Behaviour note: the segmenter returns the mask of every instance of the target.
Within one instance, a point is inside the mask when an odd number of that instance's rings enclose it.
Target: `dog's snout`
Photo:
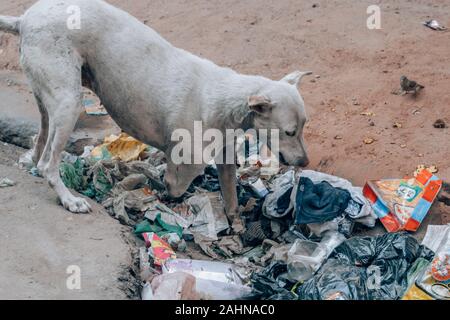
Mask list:
[[[167,175],[164,179],[164,185],[165,183],[166,190],[168,193],[168,194],[172,196],[173,192],[173,183],[170,181],[171,180],[167,178]]]
[[[306,156],[299,157],[295,158],[287,159],[286,158],[281,152],[279,155],[279,157],[280,163],[284,165],[291,166],[306,167],[309,165],[310,161],[308,157]]]
[[[279,159],[281,163],[281,164],[285,165],[289,165],[289,164],[288,160],[287,162],[282,153],[279,153]]]
[[[174,199],[177,199],[183,196],[184,194],[184,190],[181,189],[176,183],[171,181],[171,179],[167,178],[165,178],[164,181],[166,189],[167,192],[170,197]]]
[[[305,157],[301,158],[299,158],[296,162],[295,166],[303,167],[307,167],[308,166],[310,162],[309,158]]]

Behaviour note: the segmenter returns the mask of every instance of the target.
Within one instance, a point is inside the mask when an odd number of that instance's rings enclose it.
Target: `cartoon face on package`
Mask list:
[[[420,186],[414,183],[417,181],[415,179],[411,179],[407,181],[409,182],[400,182],[400,184],[397,190],[397,195],[402,199],[410,203],[414,201],[420,195],[423,190],[423,186]]]

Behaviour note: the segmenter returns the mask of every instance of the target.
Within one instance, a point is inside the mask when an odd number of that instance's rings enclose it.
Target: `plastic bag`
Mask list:
[[[376,237],[356,237],[348,240],[335,249],[331,255],[314,277],[298,287],[296,291],[300,299],[307,300],[394,300],[402,297],[408,285],[407,275],[410,268],[418,258],[423,258],[429,261],[433,258],[434,254],[431,250],[421,245],[411,236],[405,233],[391,233]]]
[[[330,221],[319,223],[313,223],[307,225],[310,232],[313,236],[321,238],[326,232],[333,232],[333,231],[341,233],[347,237],[351,237],[355,223],[355,221],[344,216],[340,216]]]
[[[151,288],[145,286],[142,295],[142,299],[153,300],[199,300],[203,297],[196,290],[196,278],[188,273],[180,272],[169,274],[164,274],[156,277],[151,284]]]
[[[403,300],[435,300],[431,296],[427,294],[416,285],[416,280],[419,275],[428,267],[430,263],[427,259],[419,258],[411,268],[408,272],[408,287],[402,299]]]
[[[62,180],[64,184],[67,188],[72,189],[79,192],[84,190],[86,187],[86,182],[84,178],[84,161],[78,158],[75,162],[71,163],[65,162],[61,163],[60,168],[60,175]]]
[[[338,246],[347,239],[341,234],[337,232],[327,232],[320,243],[298,239],[291,248],[288,254],[288,264],[287,266],[289,279],[295,282],[302,282],[308,280],[313,277],[314,273],[320,268],[322,264],[337,246]]]
[[[276,300],[293,300],[298,299],[296,295],[290,291],[295,283],[290,282],[285,276],[287,273],[287,266],[285,262],[281,261],[274,261],[261,272],[252,274],[251,279],[253,290],[256,296],[261,299]]]

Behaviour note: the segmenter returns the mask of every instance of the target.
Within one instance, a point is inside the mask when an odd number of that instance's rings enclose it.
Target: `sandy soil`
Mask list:
[[[233,0],[216,1],[200,0],[112,0],[108,2],[125,9],[155,29],[174,44],[219,64],[229,66],[243,73],[258,74],[273,78],[280,78],[287,73],[297,69],[314,71],[321,79],[306,80],[301,88],[310,116],[306,137],[312,160],[311,167],[348,178],[360,185],[370,178],[398,177],[411,173],[418,164],[436,164],[440,169],[440,177],[450,180],[450,129],[437,130],[432,125],[440,117],[450,124],[450,93],[448,89],[450,77],[450,49],[449,32],[437,32],[420,25],[425,20],[431,17],[450,27],[450,1],[382,1],[382,30],[370,30],[366,28],[367,6],[379,2],[343,0],[336,1],[254,0],[243,1]],[[11,36],[1,35],[0,67],[18,69],[16,42]],[[418,97],[392,95],[391,90],[399,88],[399,77],[404,74],[420,82],[427,87]],[[3,0],[0,5],[0,13],[15,15],[22,13],[34,0]],[[377,140],[371,145],[363,144],[365,137]],[[362,116],[361,112],[374,112],[374,117]],[[403,128],[393,128],[395,122],[401,123]]]
[[[450,27],[450,1],[399,0],[383,1],[326,0],[307,1],[285,0],[221,0],[110,0],[109,2],[125,9],[156,30],[175,45],[218,63],[244,73],[261,75],[277,79],[296,69],[313,71],[315,75],[302,83],[301,88],[310,118],[305,134],[312,162],[310,168],[344,177],[361,186],[366,180],[410,175],[419,164],[437,165],[440,170],[438,175],[445,180],[450,181],[450,129],[435,129],[432,124],[439,118],[450,124],[450,66],[450,32],[436,32],[421,25],[424,20],[433,18]],[[8,35],[0,35],[0,70],[20,70],[18,66],[16,39]],[[417,97],[392,95],[392,90],[399,88],[399,77],[405,75],[427,86]],[[0,14],[20,15],[34,1],[30,0],[1,0]],[[366,27],[367,7],[375,3],[381,6],[382,30],[370,30]],[[433,222],[437,223],[450,213],[450,208],[440,203],[433,207]],[[363,141],[367,138],[374,139],[374,143],[366,145]],[[395,128],[393,123],[400,123],[402,128]],[[7,85],[1,81],[0,91]]]
[[[54,192],[43,179],[34,177],[21,170],[14,165],[18,157],[25,150],[1,143],[0,152],[0,177],[7,177],[17,182],[15,187],[0,189],[0,255],[2,263],[0,265],[0,299],[68,299],[72,300],[85,299],[127,299],[132,293],[129,288],[135,290],[133,280],[128,273],[132,263],[131,249],[135,246],[128,244],[130,231],[113,220],[109,216],[100,205],[93,203],[94,209],[91,215],[72,215],[59,206]],[[65,285],[70,275],[66,272],[69,266],[79,266],[81,290],[72,290]]]

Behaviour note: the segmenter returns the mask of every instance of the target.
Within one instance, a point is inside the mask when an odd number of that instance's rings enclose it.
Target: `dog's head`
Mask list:
[[[297,88],[303,76],[312,74],[309,72],[303,72],[297,71],[288,75],[279,81],[273,81],[262,89],[257,95],[249,97],[248,102],[248,107],[254,114],[254,125],[255,129],[275,129],[279,130],[279,140],[280,162],[284,164],[296,166],[307,166],[309,161],[303,137],[303,131],[307,118],[305,110],[304,102]]]

